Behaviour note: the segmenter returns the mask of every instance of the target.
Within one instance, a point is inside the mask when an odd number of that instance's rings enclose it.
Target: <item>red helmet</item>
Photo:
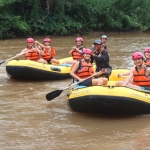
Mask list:
[[[150,52],[150,47],[147,47],[144,51],[144,53],[149,52]]]
[[[83,49],[82,54],[87,54],[92,55],[92,51],[90,49],[86,48],[87,49]]]
[[[49,38],[45,38],[43,42],[51,42],[51,40]]]
[[[75,41],[75,42],[79,41],[83,42],[83,39],[81,37],[77,37]]]
[[[25,41],[28,43],[34,43],[34,42],[33,38],[29,38]]]
[[[143,58],[143,54],[140,52],[136,52],[132,54],[132,60],[140,58],[144,59]]]

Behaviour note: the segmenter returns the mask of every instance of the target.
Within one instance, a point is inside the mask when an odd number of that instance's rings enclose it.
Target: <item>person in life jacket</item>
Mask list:
[[[149,67],[144,63],[144,59],[143,54],[139,52],[136,52],[132,54],[132,59],[135,65],[134,69],[133,67],[131,71],[130,70],[130,74],[127,78],[125,82],[124,82],[122,86],[130,86],[128,87],[144,90],[150,90],[150,67]],[[131,80],[133,80],[133,83],[130,83]]]
[[[92,51],[89,49],[83,49],[82,53],[83,57],[84,58],[74,63],[71,69],[70,74],[72,77],[76,79],[80,82],[79,85],[89,86],[96,85],[107,85],[108,80],[106,79],[108,78],[96,78],[98,79],[93,78],[94,76],[94,71],[91,63],[90,62],[90,58],[92,55]],[[100,70],[99,75],[103,73],[103,71],[101,71]],[[85,79],[89,77],[90,77],[89,79]]]
[[[148,48],[145,48],[144,52],[144,56],[143,57],[145,56],[144,61],[145,64],[150,67],[150,47],[146,47]],[[131,73],[129,72],[133,69],[129,70],[129,71],[122,74],[118,74],[117,77],[119,78],[123,76],[127,76]],[[125,82],[125,80],[120,80],[122,81],[117,81],[116,84],[116,86],[120,86],[124,83],[122,82]],[[132,68],[134,69],[135,68],[135,64]],[[134,83],[132,81],[129,82]]]
[[[145,60],[146,65],[150,66],[150,47],[146,47],[148,48],[145,48],[144,52]]]
[[[40,47],[43,47],[41,49],[43,50],[44,54],[43,53],[42,57],[45,61],[45,63],[49,63],[50,64],[55,63],[56,64],[60,64],[58,60],[53,58],[56,54],[56,53],[55,49],[51,46],[50,47],[51,41],[51,39],[47,38],[45,38],[43,42],[44,44],[39,43],[41,42],[35,41],[35,43],[40,50]]]
[[[103,76],[107,78],[109,81],[109,77],[111,73],[112,69],[112,68],[109,63],[110,59],[109,55],[107,50],[102,48],[102,41],[98,39],[96,40],[95,40],[93,44],[94,44],[95,50],[93,52],[93,57],[96,64],[96,72],[98,72],[103,69],[105,68],[105,73],[104,73],[100,76]]]
[[[30,60],[39,62],[43,63],[44,61],[45,60],[41,58],[41,55],[45,54],[42,52],[44,51],[39,50],[39,49],[34,47],[34,39],[32,38],[27,38],[26,43],[27,43],[27,47],[20,52],[20,53],[16,55],[16,57],[20,57],[21,55],[25,54],[25,58],[26,60]]]
[[[82,53],[83,47],[84,49],[83,44],[83,39],[81,37],[77,37],[75,40],[76,44],[77,45],[73,47],[69,52],[70,55],[71,53],[73,60],[69,61],[66,61],[62,63],[65,64],[65,63],[68,64],[72,64],[77,61],[82,59],[83,58]]]

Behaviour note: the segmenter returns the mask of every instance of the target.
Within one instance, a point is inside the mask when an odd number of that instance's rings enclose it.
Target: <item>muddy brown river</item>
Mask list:
[[[9,78],[5,71],[7,62],[0,65],[0,148],[3,150],[74,150],[146,150],[150,149],[150,115],[132,116],[107,116],[99,114],[88,114],[73,112],[67,105],[66,95],[69,90],[64,91],[60,96],[50,101],[46,100],[45,95],[50,92],[57,89],[62,89],[70,85],[71,79],[51,81],[28,81],[13,79]],[[150,46],[149,40],[150,34],[148,33],[135,32],[125,33],[106,33],[99,32],[81,36],[84,40],[84,46],[91,48],[93,41],[105,33],[108,37],[107,44],[111,60],[110,63],[113,68],[131,68],[133,65],[131,58],[131,54],[136,51],[140,51],[143,52],[146,47]],[[6,60],[14,56],[26,47],[26,38],[20,39],[0,40],[0,61]],[[56,49],[57,55],[55,58],[62,58],[70,56],[68,53],[75,44],[75,40],[76,36],[67,36],[63,37],[55,36],[51,36],[52,46]],[[41,43],[45,37],[32,37]]]

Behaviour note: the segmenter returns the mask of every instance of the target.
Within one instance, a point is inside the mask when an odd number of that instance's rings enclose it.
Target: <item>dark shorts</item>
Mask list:
[[[47,64],[51,64],[51,58],[50,60],[45,60],[49,63]]]
[[[78,84],[78,85],[87,86],[92,86],[92,79],[88,79],[84,81]]]
[[[141,87],[141,90],[149,90],[150,92],[150,88],[148,87]]]

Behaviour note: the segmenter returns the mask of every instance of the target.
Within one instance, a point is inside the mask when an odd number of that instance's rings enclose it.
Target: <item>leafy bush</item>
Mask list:
[[[91,31],[97,31],[101,30],[112,31],[124,31],[137,30],[146,31],[150,29],[150,0],[106,0],[108,1],[102,0],[57,0],[23,0],[25,1],[19,0],[0,0],[0,21],[1,19],[0,26],[1,30],[0,31],[0,38],[13,38],[17,36],[40,35],[46,35],[50,34],[59,35],[65,35],[83,33]]]

